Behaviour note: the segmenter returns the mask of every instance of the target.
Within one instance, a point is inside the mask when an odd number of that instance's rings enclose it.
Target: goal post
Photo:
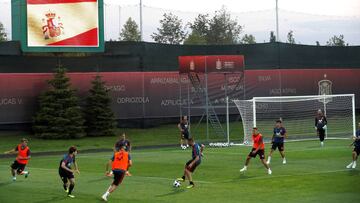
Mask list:
[[[288,140],[296,140],[313,139],[317,138],[315,128],[315,118],[317,110],[322,110],[328,121],[327,130],[327,138],[348,138],[355,135],[356,130],[355,111],[355,94],[337,94],[335,95],[320,95],[298,96],[255,97],[249,100],[233,100],[239,110],[242,121],[244,132],[244,143],[251,143],[252,128],[256,126],[263,135],[266,141],[270,141],[275,123],[275,121],[281,119],[288,133]]]

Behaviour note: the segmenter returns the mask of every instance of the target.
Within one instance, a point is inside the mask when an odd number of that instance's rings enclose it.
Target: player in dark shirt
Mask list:
[[[181,148],[184,149],[188,148],[189,147],[188,140],[190,139],[190,135],[189,128],[190,127],[187,118],[187,116],[182,116],[180,123],[178,124],[178,128],[180,132],[180,140]]]
[[[68,154],[65,154],[61,160],[59,166],[59,175],[63,182],[63,187],[68,196],[69,197],[74,198],[75,196],[71,194],[73,190],[75,185],[75,181],[74,172],[76,172],[80,174],[77,164],[75,160],[75,156],[77,155],[77,150],[75,146],[73,146],[69,148]],[[74,169],[72,169],[72,165],[74,165]],[[70,185],[68,185],[68,180],[70,183]]]
[[[6,151],[5,154],[12,154],[17,153],[17,155],[16,159],[12,165],[11,166],[11,172],[13,181],[16,181],[16,174],[20,175],[24,175],[26,179],[27,178],[29,174],[29,171],[25,171],[25,168],[27,164],[31,157],[31,153],[29,148],[27,144],[28,144],[28,140],[26,138],[22,138],[24,139],[21,139],[21,143],[16,146],[16,147],[9,151]]]
[[[277,119],[275,127],[273,131],[272,143],[272,147],[268,157],[267,164],[270,164],[271,160],[272,153],[278,148],[278,149],[283,160],[283,164],[286,164],[286,162],[284,148],[284,140],[287,136],[287,134],[286,130],[282,125],[282,121]]]
[[[184,175],[176,180],[184,182],[186,177],[189,181],[189,186],[186,187],[188,188],[192,188],[195,186],[193,181],[192,178],[192,174],[195,170],[201,163],[202,157],[202,153],[205,146],[202,144],[195,143],[195,142],[191,137],[188,141],[189,144],[192,148],[192,159],[185,164]]]
[[[326,117],[321,110],[320,108],[317,112],[317,116],[315,118],[315,130],[317,131],[317,135],[319,136],[321,147],[325,146],[324,145],[324,141],[326,134],[327,125],[327,121]]]
[[[125,133],[121,133],[123,134],[121,135],[119,140],[116,142],[115,147],[115,151],[119,151],[120,149],[124,147],[125,151],[129,153],[130,155],[131,149],[131,145],[130,141],[126,139],[126,135]],[[130,172],[127,169],[126,174],[126,176],[132,176]],[[109,176],[113,175],[110,172]]]
[[[354,148],[352,152],[352,162],[348,165],[345,167],[349,169],[351,168],[354,169],[356,168],[356,163],[357,159],[360,154],[360,121],[358,124],[358,131],[357,129],[356,134],[353,138],[354,142],[351,145],[351,146],[354,145]]]
[[[125,150],[126,152],[130,152],[131,150],[131,145],[130,141],[126,139],[126,135],[125,133],[121,133],[123,134],[121,135],[119,140],[117,141],[115,145],[115,149],[119,150],[122,146],[125,146]]]

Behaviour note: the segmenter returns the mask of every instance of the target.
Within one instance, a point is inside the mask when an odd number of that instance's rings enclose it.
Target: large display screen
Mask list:
[[[27,0],[27,43],[28,47],[99,47],[99,11],[98,0]]]

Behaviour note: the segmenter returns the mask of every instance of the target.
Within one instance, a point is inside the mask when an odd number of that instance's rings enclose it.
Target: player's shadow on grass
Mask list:
[[[240,174],[240,175],[231,179],[217,182],[218,183],[237,183],[242,180],[252,179],[253,177],[254,176],[249,176],[244,174]]]
[[[182,193],[186,191],[185,189],[174,189],[173,191],[165,194],[156,195],[156,197],[163,197],[175,195]]]
[[[234,183],[235,182],[236,182],[240,180],[246,180],[254,178],[254,176],[250,176],[245,174],[240,174],[238,178],[234,178],[232,179]]]
[[[64,200],[69,197],[63,196],[55,196],[53,197],[52,198],[40,201],[36,201],[33,203],[44,203],[55,202]]]
[[[6,186],[11,184],[14,183],[9,181],[7,182],[0,182],[0,187]]]

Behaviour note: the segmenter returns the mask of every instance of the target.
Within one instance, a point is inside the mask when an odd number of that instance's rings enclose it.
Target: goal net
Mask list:
[[[250,100],[234,100],[235,103],[241,115],[244,132],[244,143],[251,143],[252,128],[256,126],[265,138],[265,141],[270,141],[273,134],[273,130],[276,120],[282,120],[283,125],[287,130],[288,140],[294,140],[313,139],[317,138],[317,133],[315,129],[315,119],[317,111],[320,109],[326,117],[328,122],[326,133],[326,138],[349,138],[355,134],[355,102],[353,94],[345,94],[343,95],[326,95],[304,96],[290,96],[268,97],[255,97]]]

